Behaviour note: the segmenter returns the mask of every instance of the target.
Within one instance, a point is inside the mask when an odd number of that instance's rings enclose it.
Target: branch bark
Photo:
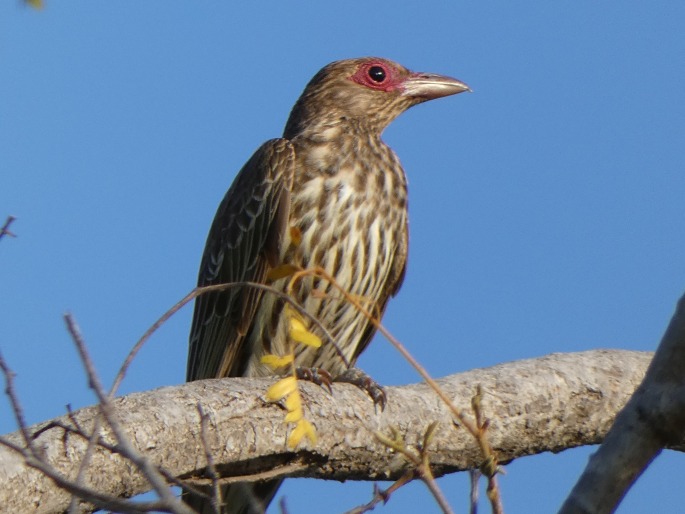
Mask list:
[[[382,445],[373,435],[375,431],[387,434],[392,426],[399,430],[410,447],[419,445],[428,424],[436,420],[440,423],[432,443],[431,467],[435,476],[479,466],[482,459],[475,440],[462,429],[455,427],[446,408],[425,384],[387,388],[388,404],[384,412],[377,412],[367,396],[354,387],[336,383],[332,395],[314,384],[301,384],[305,405],[305,415],[316,427],[319,437],[317,445],[290,450],[285,445],[289,427],[283,423],[284,411],[278,406],[264,402],[262,395],[275,379],[237,379],[204,380],[121,397],[112,402],[119,422],[137,450],[170,475],[205,485],[206,449],[214,456],[214,469],[223,483],[292,476],[363,480],[398,479],[408,467],[406,460]],[[466,372],[441,379],[439,383],[458,406],[468,410],[478,385],[483,388],[482,411],[490,421],[489,440],[503,463],[521,456],[597,443],[604,437],[619,409],[625,404],[644,376],[652,353],[598,350],[573,354],[557,354]],[[20,433],[5,436],[0,447],[0,512],[63,513],[71,497],[40,472],[27,465],[21,454],[7,446],[24,447]],[[98,406],[85,408],[69,415],[28,428],[49,464],[59,473],[73,478],[88,442],[56,425],[77,425],[87,434],[99,411]],[[151,489],[148,482],[128,461],[100,446],[93,456],[85,485],[113,496],[128,497]],[[198,403],[209,418],[208,448],[203,447]],[[112,434],[102,429],[105,442],[115,444]]]

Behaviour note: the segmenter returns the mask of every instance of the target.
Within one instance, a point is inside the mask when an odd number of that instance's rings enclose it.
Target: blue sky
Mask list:
[[[386,313],[385,324],[435,376],[551,353],[603,348],[654,350],[685,286],[685,202],[684,4],[676,2],[407,2],[403,1],[294,3],[282,2],[48,2],[43,12],[25,8],[18,1],[0,4],[0,219],[14,214],[17,238],[0,241],[0,350],[18,375],[17,383],[30,423],[62,414],[66,403],[78,408],[93,402],[61,317],[69,309],[79,322],[102,376],[109,381],[132,344],[159,315],[193,287],[207,230],[219,202],[239,167],[264,140],[280,135],[289,110],[309,78],[323,65],[339,58],[376,55],[392,58],[415,70],[452,75],[468,83],[475,92],[416,106],[392,124],[384,136],[401,158],[410,181],[411,252],[405,285]],[[508,466],[501,480],[505,507],[510,514],[557,509],[587,460],[589,448],[522,459]],[[157,333],[132,367],[121,391],[145,390],[183,381],[191,308],[185,309]],[[620,514],[665,509],[681,503],[682,457],[668,452],[660,456],[623,503]],[[291,480],[282,489],[291,512],[342,511],[369,500],[372,485]],[[417,375],[379,338],[359,361],[362,367],[383,384],[417,382]],[[380,512],[430,512],[434,506],[421,483],[396,493]],[[467,500],[467,477],[454,475],[440,481],[455,509],[464,510]],[[0,407],[0,431],[14,430],[6,403]]]

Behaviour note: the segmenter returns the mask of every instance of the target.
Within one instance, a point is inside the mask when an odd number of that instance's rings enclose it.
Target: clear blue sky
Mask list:
[[[67,309],[77,317],[102,376],[109,381],[132,344],[157,317],[192,288],[209,224],[234,174],[260,143],[281,133],[288,111],[310,77],[323,65],[339,58],[374,55],[392,58],[413,69],[448,74],[468,82],[475,92],[416,106],[393,123],[384,136],[402,160],[410,181],[411,253],[403,290],[389,307],[385,323],[435,376],[551,353],[603,348],[654,350],[685,286],[685,101],[685,3],[674,2],[336,2],[159,2],[47,1],[47,8],[37,12],[11,0],[0,4],[0,217],[15,215],[18,238],[0,241],[0,349],[15,371],[29,422],[61,415],[67,402],[78,408],[93,402],[61,317]],[[587,460],[589,449],[525,458],[509,466],[501,482],[508,513],[550,512],[557,508]],[[187,308],[156,334],[133,365],[122,390],[128,392],[183,382],[191,308]],[[665,510],[682,503],[683,461],[679,454],[663,454],[624,502],[620,514]],[[291,481],[283,488],[291,513],[346,510],[369,499],[372,485]],[[376,339],[359,364],[383,384],[405,384],[418,378],[384,340]],[[435,511],[423,485],[415,484],[395,494],[381,512],[404,513]],[[467,477],[455,475],[440,481],[455,509],[463,511],[467,501]],[[14,430],[6,403],[0,407],[0,432]]]

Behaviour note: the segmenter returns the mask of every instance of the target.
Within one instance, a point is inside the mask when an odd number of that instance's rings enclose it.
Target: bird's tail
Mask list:
[[[221,486],[222,505],[220,509],[220,514],[264,514],[269,504],[275,495],[282,480],[271,480],[254,483],[239,483],[225,486]],[[199,514],[217,514],[211,502],[205,498],[185,492],[182,500]],[[211,489],[203,487],[202,491],[211,497]]]

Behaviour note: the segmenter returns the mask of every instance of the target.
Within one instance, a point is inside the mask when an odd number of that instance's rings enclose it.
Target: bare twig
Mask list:
[[[429,447],[438,424],[437,422],[433,422],[426,429],[424,433],[423,442],[418,449],[418,453],[414,450],[409,448],[396,429],[391,429],[391,437],[387,437],[381,433],[377,432],[373,435],[383,444],[401,454],[414,465],[414,468],[408,471],[409,475],[413,478],[419,477],[427,486],[444,514],[453,514],[451,507],[436,482],[430,467],[430,455],[428,451]]]
[[[487,478],[488,482],[486,493],[491,505],[493,514],[503,514],[503,507],[499,486],[498,488],[497,474],[503,472],[497,461],[497,457],[491,449],[486,436],[487,431],[490,425],[489,420],[484,417],[482,406],[483,391],[481,385],[478,385],[476,393],[472,399],[472,409],[474,413],[478,430],[478,438],[481,448],[485,455],[485,461],[481,464],[480,469],[481,473]]]
[[[374,510],[375,506],[380,502],[387,503],[394,492],[406,484],[412,481],[415,477],[413,472],[408,472],[401,477],[387,488],[383,490],[380,489],[377,484],[373,484],[373,497],[368,503],[354,508],[344,513],[345,514],[363,514],[372,510]]]
[[[161,316],[143,335],[133,347],[125,359],[115,379],[107,396],[112,399],[125,375],[128,368],[137,354],[155,331],[184,306],[199,295],[214,292],[221,291],[235,287],[251,287],[275,294],[294,308],[299,314],[312,322],[335,348],[338,355],[346,361],[344,356],[333,338],[318,320],[297,303],[291,296],[267,285],[250,282],[238,282],[197,288],[192,291]],[[403,349],[402,345],[389,334],[380,323],[377,317],[368,312],[361,304],[358,298],[354,297],[341,288],[324,270],[318,268],[311,272],[314,276],[318,275],[332,283],[343,295],[346,299],[352,303],[369,319],[373,322],[390,341]],[[101,425],[101,419],[97,418],[90,442],[77,476],[78,483],[83,479],[95,445],[99,438],[99,432]],[[415,367],[419,366],[419,372],[423,370],[405,349],[404,354]],[[297,272],[301,277],[311,273],[307,270]],[[424,369],[424,378],[428,376]],[[464,425],[469,422],[462,419]]]
[[[218,481],[219,477],[216,470],[208,439],[208,426],[209,418],[207,414],[203,411],[202,407],[198,402],[197,408],[200,418],[200,425],[201,429],[200,433],[200,437],[207,462],[206,473],[210,479],[212,484],[211,488],[212,492],[210,502],[213,509],[217,514],[221,512],[222,498],[221,489]]]
[[[477,514],[478,508],[478,499],[479,493],[478,486],[481,473],[478,469],[469,470],[470,485],[469,504],[469,514]]]
[[[245,281],[247,282],[238,282],[199,287],[194,289],[167,311],[144,333],[131,350],[124,361],[115,379],[110,391],[110,396],[114,395],[124,377],[127,370],[136,355],[155,331],[177,312],[188,303],[200,295],[214,292],[218,292],[238,287],[245,287],[258,289],[275,295],[287,303],[302,316],[312,322],[321,332],[326,338],[330,344],[334,345],[339,353],[341,353],[334,338],[321,323],[316,317],[309,313],[290,296],[269,285]]]
[[[22,435],[25,445],[32,455],[39,457],[38,451],[34,444],[33,439],[27,427],[23,411],[14,387],[14,381],[15,373],[10,369],[0,352],[0,368],[5,378],[6,387],[5,392],[9,399],[17,425]]]
[[[5,223],[4,224],[0,229],[0,239],[1,239],[5,236],[13,237],[17,236],[9,230],[10,226],[16,219],[15,217],[10,215],[6,219]]]
[[[453,514],[453,511],[442,491],[438,486],[431,469],[430,460],[430,454],[428,449],[431,444],[439,422],[435,421],[429,425],[424,434],[423,442],[419,450],[421,460],[421,464],[419,468],[420,476],[422,480],[427,486],[440,507],[445,514]]]

